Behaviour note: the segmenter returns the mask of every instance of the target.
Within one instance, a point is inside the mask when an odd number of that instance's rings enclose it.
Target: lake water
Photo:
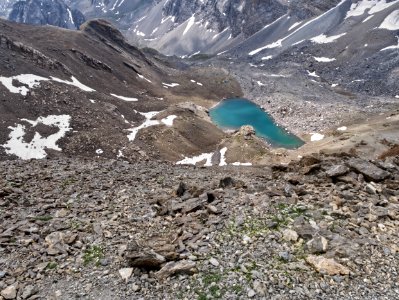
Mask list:
[[[260,107],[249,100],[238,98],[233,99],[226,99],[210,110],[210,116],[213,122],[222,129],[238,129],[244,125],[251,125],[255,130],[257,136],[263,138],[274,147],[281,147],[291,149],[302,146],[304,142],[296,136],[276,124],[269,114],[268,114]]]

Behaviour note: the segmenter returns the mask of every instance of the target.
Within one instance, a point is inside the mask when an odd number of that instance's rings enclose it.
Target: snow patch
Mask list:
[[[233,163],[232,164],[232,165],[237,166],[252,166],[252,163],[247,163],[235,162]]]
[[[269,60],[273,58],[273,56],[271,55],[267,56],[261,58],[262,61],[267,60]]]
[[[298,26],[303,22],[301,21],[294,23],[293,25],[289,27],[288,31],[290,31]]]
[[[170,127],[174,126],[173,125],[174,120],[178,117],[175,115],[171,115],[167,117],[162,119],[161,122],[167,126]]]
[[[319,78],[320,76],[316,74],[315,70],[314,72],[309,72],[311,71],[307,70],[308,75],[314,77]]]
[[[48,81],[49,79],[47,78],[31,74],[22,74],[16,76],[6,77],[0,76],[0,82],[12,93],[18,93],[24,96],[26,96],[29,90],[30,89],[34,88],[39,86],[41,81]],[[29,89],[25,86],[14,86],[13,83],[14,80],[18,81],[22,84],[27,85]]]
[[[178,165],[189,165],[187,164],[195,165],[199,162],[206,160],[204,167],[205,166],[212,166],[212,159],[213,153],[205,153],[189,158],[190,157],[185,157],[184,159],[177,162],[175,163]]]
[[[321,134],[317,133],[311,133],[311,141],[313,142],[323,140],[325,136]]]
[[[138,74],[138,77],[141,79],[145,80],[150,83],[152,83],[152,81],[143,76],[144,75]]]
[[[318,36],[314,37],[310,39],[311,41],[318,44],[322,44],[331,43],[335,41],[341,37],[347,34],[345,33],[343,33],[341,34],[328,37],[324,34],[322,34]]]
[[[177,83],[162,83],[162,86],[163,84],[165,88],[165,86],[168,87],[172,87],[172,88],[181,85]]]
[[[227,165],[225,155],[227,151],[227,147],[225,147],[221,149],[220,152],[221,157],[220,160],[219,166],[225,166]]]
[[[88,92],[94,92],[95,90],[85,85],[80,82],[73,76],[71,76],[71,80],[73,81],[67,81],[54,77],[51,76],[50,78],[54,81],[77,87],[82,90]]]
[[[347,127],[345,126],[343,126],[336,129],[339,131],[346,131],[347,129]]]
[[[127,130],[131,132],[128,136],[129,141],[134,141],[138,132],[142,129],[147,127],[159,125],[163,124],[169,127],[173,126],[173,122],[178,117],[175,115],[171,115],[164,118],[161,121],[157,120],[150,120],[154,117],[161,112],[153,111],[151,112],[144,113],[140,112],[137,112],[140,114],[144,116],[146,120],[140,125],[131,129]]]
[[[335,58],[319,57],[314,57],[314,59],[318,62],[331,62],[336,60]]]
[[[139,100],[136,98],[134,98],[121,96],[114,94],[111,93],[110,95],[119,99],[129,102],[136,102]]]
[[[45,149],[51,149],[59,151],[63,151],[56,143],[65,136],[66,132],[72,130],[70,123],[71,117],[68,115],[50,115],[46,117],[40,117],[35,120],[20,119],[29,123],[33,128],[39,124],[55,127],[59,127],[59,131],[47,137],[43,137],[36,131],[33,138],[29,143],[24,141],[26,126],[18,123],[15,127],[10,126],[11,132],[9,135],[9,140],[2,146],[7,154],[11,154],[15,155],[21,159],[27,160],[28,159],[41,159],[47,156]]]
[[[398,44],[396,45],[389,46],[380,50],[381,51],[390,50],[399,49],[399,36],[397,36],[398,42]]]
[[[399,30],[399,10],[396,10],[386,17],[379,27],[380,29],[395,30]]]

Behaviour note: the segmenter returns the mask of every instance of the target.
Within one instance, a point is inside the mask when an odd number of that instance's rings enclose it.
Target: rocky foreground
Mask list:
[[[298,163],[259,167],[194,168],[155,162],[128,163],[123,161],[70,159],[0,162],[0,299],[269,299],[394,299],[399,297],[399,189],[399,157],[371,162],[343,155],[323,157],[305,157]]]

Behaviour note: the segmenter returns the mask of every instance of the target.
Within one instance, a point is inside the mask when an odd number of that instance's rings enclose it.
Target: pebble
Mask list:
[[[210,264],[211,264],[216,267],[219,267],[220,263],[214,258],[212,258],[209,260]]]
[[[123,268],[118,271],[120,276],[122,277],[122,279],[126,281],[127,283],[130,277],[131,277],[133,272],[133,268]]]

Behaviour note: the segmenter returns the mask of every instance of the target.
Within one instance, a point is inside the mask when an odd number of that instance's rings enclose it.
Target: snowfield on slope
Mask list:
[[[80,82],[73,76],[71,77],[71,81],[62,80],[56,77],[52,77],[48,78],[39,76],[32,74],[21,74],[14,76],[8,77],[0,76],[0,82],[7,88],[9,92],[14,93],[18,93],[24,96],[26,96],[28,92],[32,89],[40,86],[41,81],[53,81],[69,85],[74,86],[86,92],[94,92],[95,90],[85,85]],[[15,86],[13,83],[14,80],[19,82],[23,85],[27,85],[29,87],[23,86]]]
[[[53,127],[58,127],[59,131],[44,138],[39,132],[35,131],[33,139],[29,142],[25,141],[27,126],[18,123],[15,127],[10,126],[11,132],[9,135],[9,140],[2,146],[7,154],[15,155],[21,159],[25,160],[32,159],[41,159],[47,156],[45,149],[51,149],[59,151],[63,150],[56,144],[60,139],[64,137],[67,132],[72,130],[70,123],[71,117],[68,115],[50,115],[46,117],[40,117],[35,120],[20,119],[30,124],[32,129],[38,125],[42,124]]]

